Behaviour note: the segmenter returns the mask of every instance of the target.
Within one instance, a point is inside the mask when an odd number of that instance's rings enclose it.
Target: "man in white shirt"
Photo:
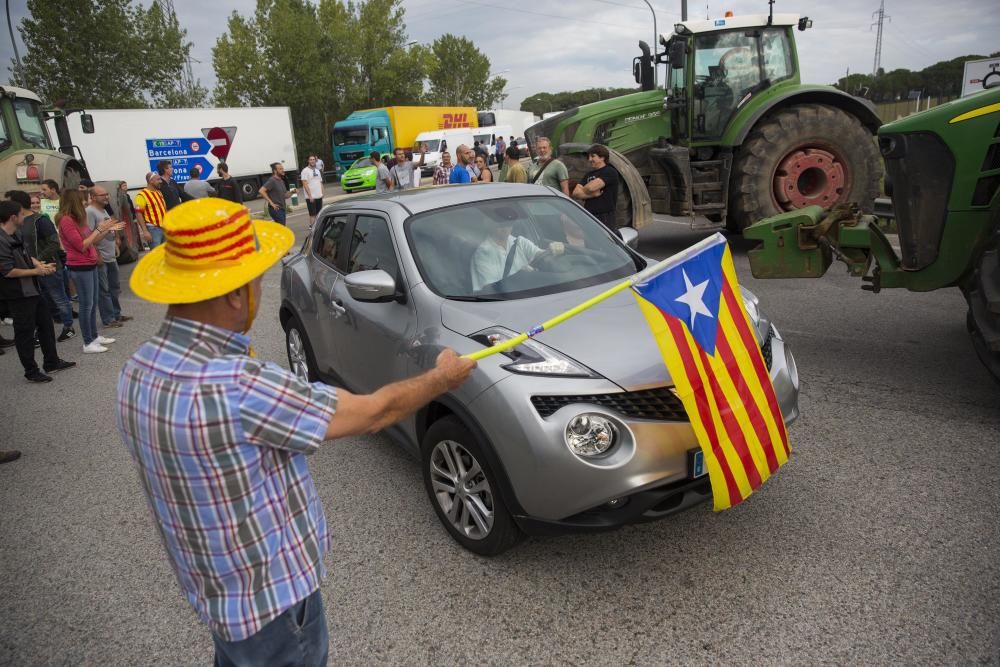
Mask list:
[[[564,245],[560,242],[551,242],[547,250],[541,249],[528,239],[520,236],[516,237],[512,236],[513,225],[518,216],[516,210],[509,208],[496,209],[492,222],[496,223],[491,234],[486,237],[476,250],[471,260],[472,290],[478,292],[484,287],[501,280],[522,270],[533,270],[530,265],[543,254],[561,255],[564,251]]]
[[[300,175],[300,179],[302,183],[308,210],[310,228],[312,227],[319,212],[322,207],[323,199],[323,184],[322,171],[317,165],[317,158],[314,156],[309,156],[308,161],[308,166],[301,170]]]

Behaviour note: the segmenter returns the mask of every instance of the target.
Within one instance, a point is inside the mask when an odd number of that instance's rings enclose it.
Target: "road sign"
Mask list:
[[[205,137],[194,137],[192,138],[155,138],[146,140],[147,154],[149,158],[166,158],[183,157],[203,155],[209,152],[212,146]]]
[[[222,160],[226,159],[231,148],[236,131],[236,126],[222,127],[202,128],[202,133],[212,145],[211,154]]]
[[[207,180],[212,172],[214,168],[212,164],[206,157],[200,156],[193,156],[191,157],[176,157],[170,158],[173,168],[173,172],[172,177],[175,182],[182,183],[187,182],[190,178],[190,170],[195,166],[200,166],[202,170],[199,180]],[[157,164],[162,158],[149,159],[150,171],[156,171]]]
[[[990,58],[964,62],[964,70],[962,90],[961,96],[965,96],[1000,84],[1000,58]]]

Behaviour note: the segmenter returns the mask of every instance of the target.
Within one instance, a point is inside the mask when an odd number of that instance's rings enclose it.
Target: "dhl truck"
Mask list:
[[[371,152],[390,153],[397,147],[413,149],[417,135],[423,131],[459,128],[478,128],[477,109],[469,107],[399,106],[353,111],[348,117],[335,123],[332,132],[332,152],[338,175],[342,175],[359,158],[368,156]]]

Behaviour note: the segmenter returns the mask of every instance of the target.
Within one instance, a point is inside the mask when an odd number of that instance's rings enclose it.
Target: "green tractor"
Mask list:
[[[659,37],[665,50],[654,55],[643,41],[633,69],[643,91],[571,109],[532,126],[525,134],[531,147],[540,135],[550,138],[574,179],[587,171],[586,148],[593,143],[605,144],[612,152],[611,164],[623,175],[623,189],[618,202],[618,224],[641,228],[656,214],[707,218],[711,225],[738,231],[760,219],[812,205],[828,207],[840,202],[860,202],[864,210],[871,210],[879,191],[882,172],[874,137],[880,122],[872,104],[829,86],[802,85],[793,31],[808,29],[812,21],[790,13],[678,22],[672,34]],[[653,85],[657,64],[667,63],[665,90]]]
[[[883,288],[898,287],[920,292],[958,286],[969,304],[967,324],[977,354],[996,379],[1000,382],[1000,86],[971,95],[882,126],[877,135],[887,174],[886,189],[892,200],[899,244],[879,226],[875,217],[861,213],[856,205],[844,204],[830,208],[813,206],[760,221],[744,230],[745,237],[761,244],[748,252],[752,273],[757,278],[821,277],[835,258],[845,263],[851,275],[861,277],[867,290],[878,292]]]
[[[49,179],[55,180],[61,188],[77,188],[82,178],[89,177],[84,160],[70,138],[67,119],[70,114],[80,111],[83,131],[90,134],[94,131],[92,117],[80,110],[57,109],[44,111],[39,97],[31,91],[17,87],[5,85],[0,87],[0,193],[15,189],[33,192],[38,190],[42,181]],[[46,125],[46,120],[51,120],[56,131],[59,147],[53,146]]]

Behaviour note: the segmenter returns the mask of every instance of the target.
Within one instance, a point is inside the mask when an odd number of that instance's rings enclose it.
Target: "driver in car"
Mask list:
[[[560,242],[551,242],[545,251],[526,238],[512,235],[513,225],[519,216],[516,209],[509,207],[500,207],[489,212],[495,224],[491,231],[478,247],[471,259],[471,274],[473,291],[479,291],[487,285],[500,281],[508,276],[523,270],[533,270],[531,264],[541,257],[549,254],[557,256],[564,252],[564,244]]]

